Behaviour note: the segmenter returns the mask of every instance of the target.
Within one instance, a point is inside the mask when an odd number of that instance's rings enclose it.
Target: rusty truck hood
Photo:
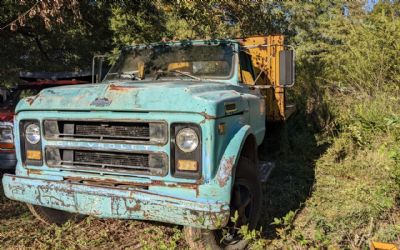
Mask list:
[[[16,109],[16,113],[26,110],[30,110],[85,111],[143,111],[148,112],[152,111],[181,112],[199,113],[216,117],[220,117],[226,114],[225,105],[235,103],[236,108],[235,112],[241,112],[247,107],[246,102],[242,102],[241,88],[240,86],[224,83],[215,82],[177,81],[175,82],[159,81],[157,82],[116,82],[105,84],[90,84],[75,86],[67,86],[45,89],[35,96],[26,98],[20,101]]]

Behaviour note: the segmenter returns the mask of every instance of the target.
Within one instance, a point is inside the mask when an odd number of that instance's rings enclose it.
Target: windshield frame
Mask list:
[[[157,43],[145,44],[126,46],[122,48],[119,54],[117,59],[112,66],[108,71],[102,82],[118,82],[122,81],[145,82],[152,82],[171,81],[170,78],[164,80],[162,76],[157,80],[152,78],[138,79],[107,79],[107,76],[111,73],[112,75],[114,68],[123,57],[122,54],[129,51],[133,49],[143,49],[150,48],[158,46],[166,46],[177,47],[190,45],[195,47],[196,46],[213,46],[226,45],[232,47],[232,61],[229,74],[224,76],[215,76],[209,77],[193,75],[200,78],[200,80],[192,79],[189,76],[184,79],[180,77],[174,77],[173,81],[194,81],[196,82],[201,81],[224,82],[232,82],[232,79],[237,79],[237,73],[238,69],[237,65],[239,46],[238,42],[234,40],[183,40],[185,41],[167,42]]]

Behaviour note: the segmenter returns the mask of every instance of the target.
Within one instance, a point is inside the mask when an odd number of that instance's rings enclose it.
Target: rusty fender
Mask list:
[[[221,189],[225,189],[221,192],[229,193],[233,185],[234,175],[241,151],[245,142],[247,137],[251,134],[251,129],[249,125],[245,125],[234,135],[228,145],[220,162],[218,171],[215,180]]]
[[[63,181],[50,181],[26,177],[22,177],[6,174],[3,178],[3,187],[6,196],[11,199],[70,212],[91,215],[98,217],[105,218],[131,219],[156,221],[209,229],[216,229],[225,225],[229,219],[230,214],[229,209],[229,203],[213,202],[198,199],[192,200],[158,194],[147,190],[133,189],[128,190],[115,187],[103,187],[87,184],[71,183]]]

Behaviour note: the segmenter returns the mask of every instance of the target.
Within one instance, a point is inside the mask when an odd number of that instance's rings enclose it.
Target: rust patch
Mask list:
[[[133,207],[128,205],[127,201],[128,200],[124,199],[125,207],[127,211],[132,212],[136,212],[141,210],[141,206],[139,202],[137,201],[139,200],[133,200],[135,201],[135,205]]]
[[[185,188],[194,189],[196,192],[196,196],[199,196],[199,186],[203,181],[203,179],[200,179],[195,182],[197,183],[164,183],[166,182],[156,180],[152,181],[151,185],[156,186],[161,186],[179,188]]]
[[[214,116],[212,116],[203,111],[203,112],[198,113],[206,118],[204,119],[216,119],[216,117]]]
[[[196,195],[199,196],[199,186],[203,181],[203,177],[195,182],[197,183],[166,183],[163,181],[157,180],[153,180],[149,183],[119,181],[112,179],[87,178],[75,177],[67,177],[63,179],[70,182],[81,183],[91,185],[105,186],[112,187],[132,187],[139,188],[147,190],[149,186],[157,186],[177,188],[187,188],[196,190]]]
[[[34,95],[36,96],[29,97],[26,99],[26,103],[27,101],[30,106],[31,106],[39,96],[40,95]]]
[[[106,186],[110,186],[114,187],[116,186],[133,187],[145,189],[148,189],[149,184],[145,183],[129,182],[125,182],[119,181],[112,179],[103,179],[91,178],[71,177],[66,177],[65,180],[71,182],[81,183],[91,185]]]
[[[230,176],[231,176],[234,163],[234,156],[232,156],[227,159],[224,158],[221,168],[219,171],[217,178],[218,182],[220,187],[224,187],[226,184]]]
[[[41,175],[42,173],[42,171],[37,169],[28,169],[28,174],[30,174]]]
[[[127,91],[131,89],[136,89],[136,87],[132,86],[118,86],[113,84],[112,83],[109,87],[110,90],[117,91]]]

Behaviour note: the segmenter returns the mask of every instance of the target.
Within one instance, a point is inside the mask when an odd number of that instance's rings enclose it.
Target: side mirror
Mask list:
[[[283,50],[279,52],[279,60],[280,60],[279,64],[280,68],[280,72],[279,85],[282,87],[291,87],[294,85],[295,81],[295,63],[294,58],[295,60],[295,55],[294,50]]]

